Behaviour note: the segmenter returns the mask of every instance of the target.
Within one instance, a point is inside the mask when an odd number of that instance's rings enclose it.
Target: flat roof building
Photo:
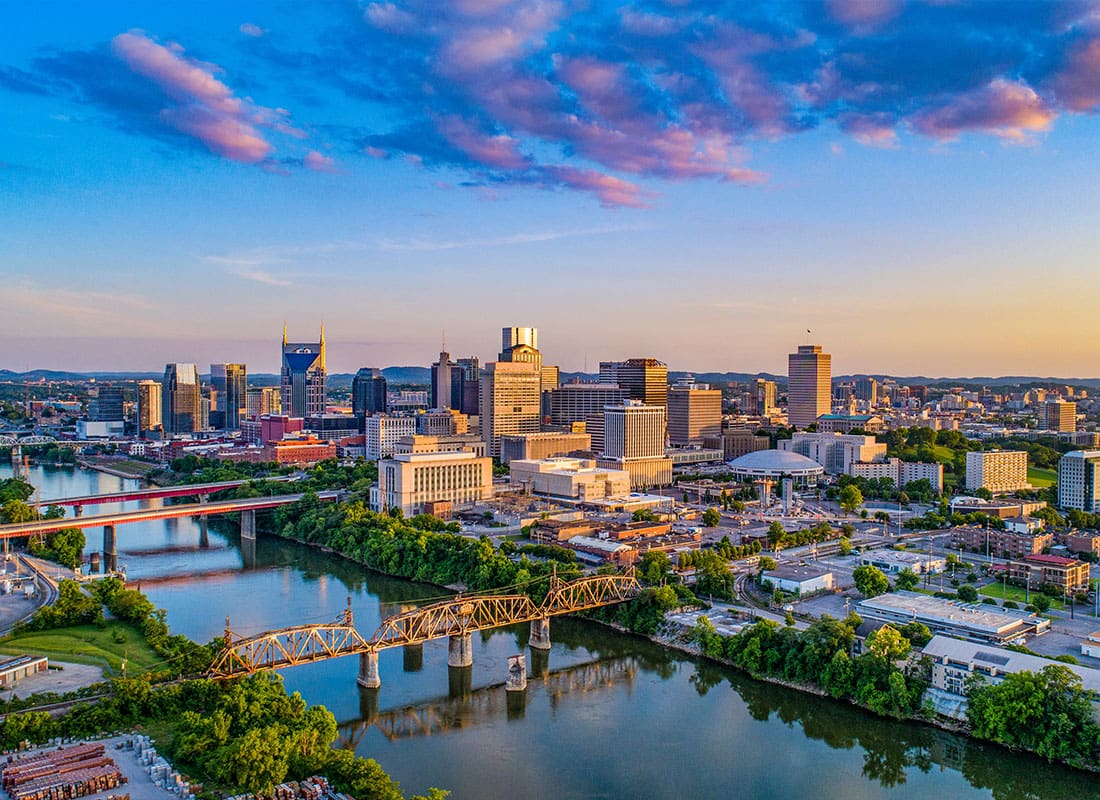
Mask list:
[[[809,566],[781,565],[772,570],[766,570],[761,573],[761,583],[769,584],[776,589],[803,597],[820,592],[831,591],[834,586],[834,577],[831,571],[817,567]]]
[[[630,474],[624,470],[606,469],[598,466],[594,460],[556,457],[536,460],[514,460],[510,462],[510,482],[514,485],[521,485],[529,489],[532,493],[581,502],[590,500],[627,496],[630,492]]]
[[[433,504],[444,502],[454,505],[473,503],[491,498],[493,493],[492,476],[492,460],[487,457],[480,457],[471,452],[447,453],[402,453],[379,461],[379,482],[372,494],[372,504],[377,512],[397,507],[407,516],[425,513]]]
[[[933,632],[981,642],[1002,643],[1045,633],[1050,630],[1051,621],[1029,612],[1009,609],[986,604],[969,604],[931,597],[910,591],[898,591],[859,601],[856,611],[861,616],[904,625],[913,621],[921,622]]]
[[[965,485],[967,492],[983,488],[994,494],[1010,493],[1022,489],[1030,488],[1027,478],[1028,456],[1027,451],[980,451],[966,453],[966,472]]]

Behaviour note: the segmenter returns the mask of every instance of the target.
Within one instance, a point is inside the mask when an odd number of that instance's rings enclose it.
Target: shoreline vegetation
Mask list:
[[[825,616],[802,632],[762,619],[735,636],[720,635],[705,617],[685,635],[671,636],[665,624],[665,613],[693,604],[706,607],[672,570],[667,554],[650,552],[639,565],[638,576],[646,588],[631,602],[585,614],[588,619],[649,639],[655,643],[737,669],[754,679],[848,702],[883,717],[921,723],[1036,754],[1044,758],[1090,772],[1100,771],[1100,728],[1090,712],[1095,695],[1081,688],[1079,679],[1065,667],[1054,664],[1038,673],[1010,674],[1002,684],[970,686],[971,718],[965,723],[938,717],[923,699],[929,681],[930,663],[913,654],[930,636],[924,625],[886,626],[868,636],[859,655],[852,654],[858,618],[854,613],[842,621]],[[372,513],[363,500],[376,471],[373,464],[361,463],[349,468],[326,462],[308,471],[295,490],[307,492],[300,502],[276,509],[272,533],[344,558],[384,575],[446,587],[461,586],[472,592],[508,590],[528,593],[536,603],[543,599],[552,573],[567,580],[582,573],[573,552],[561,547],[521,545],[506,539],[498,548],[486,536],[476,540],[459,535],[457,525],[424,514],[407,520],[399,513]],[[707,594],[726,598],[733,587],[732,577],[717,553],[703,552],[696,570]],[[231,479],[247,476],[220,464],[195,460],[171,465],[176,473],[189,473],[180,483]],[[231,491],[228,496],[252,496],[287,491],[286,485],[262,481],[262,471],[252,468],[247,475],[256,481]],[[344,488],[352,498],[339,504],[321,503],[313,492],[327,488]],[[397,794],[367,794],[363,797],[401,797]]]

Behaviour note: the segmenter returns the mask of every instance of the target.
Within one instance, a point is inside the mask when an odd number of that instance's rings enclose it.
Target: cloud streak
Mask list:
[[[598,227],[568,230],[557,230],[525,232],[490,238],[430,241],[424,240],[399,241],[389,240],[379,240],[378,249],[387,252],[434,252],[468,248],[481,248],[545,242],[569,238],[595,236],[624,232],[643,230],[638,226],[605,226]]]

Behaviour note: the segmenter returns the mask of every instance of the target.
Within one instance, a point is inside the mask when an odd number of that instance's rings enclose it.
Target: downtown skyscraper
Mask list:
[[[286,325],[283,330],[281,380],[282,412],[290,416],[301,417],[324,413],[326,400],[326,354],[324,328],[322,323],[319,342],[313,343],[288,342]]]

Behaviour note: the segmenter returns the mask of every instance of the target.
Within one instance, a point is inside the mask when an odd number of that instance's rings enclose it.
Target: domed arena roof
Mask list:
[[[802,476],[823,474],[824,470],[821,465],[809,458],[793,452],[781,450],[760,450],[743,455],[727,463],[734,473],[746,476],[755,476],[778,477],[785,475]]]

